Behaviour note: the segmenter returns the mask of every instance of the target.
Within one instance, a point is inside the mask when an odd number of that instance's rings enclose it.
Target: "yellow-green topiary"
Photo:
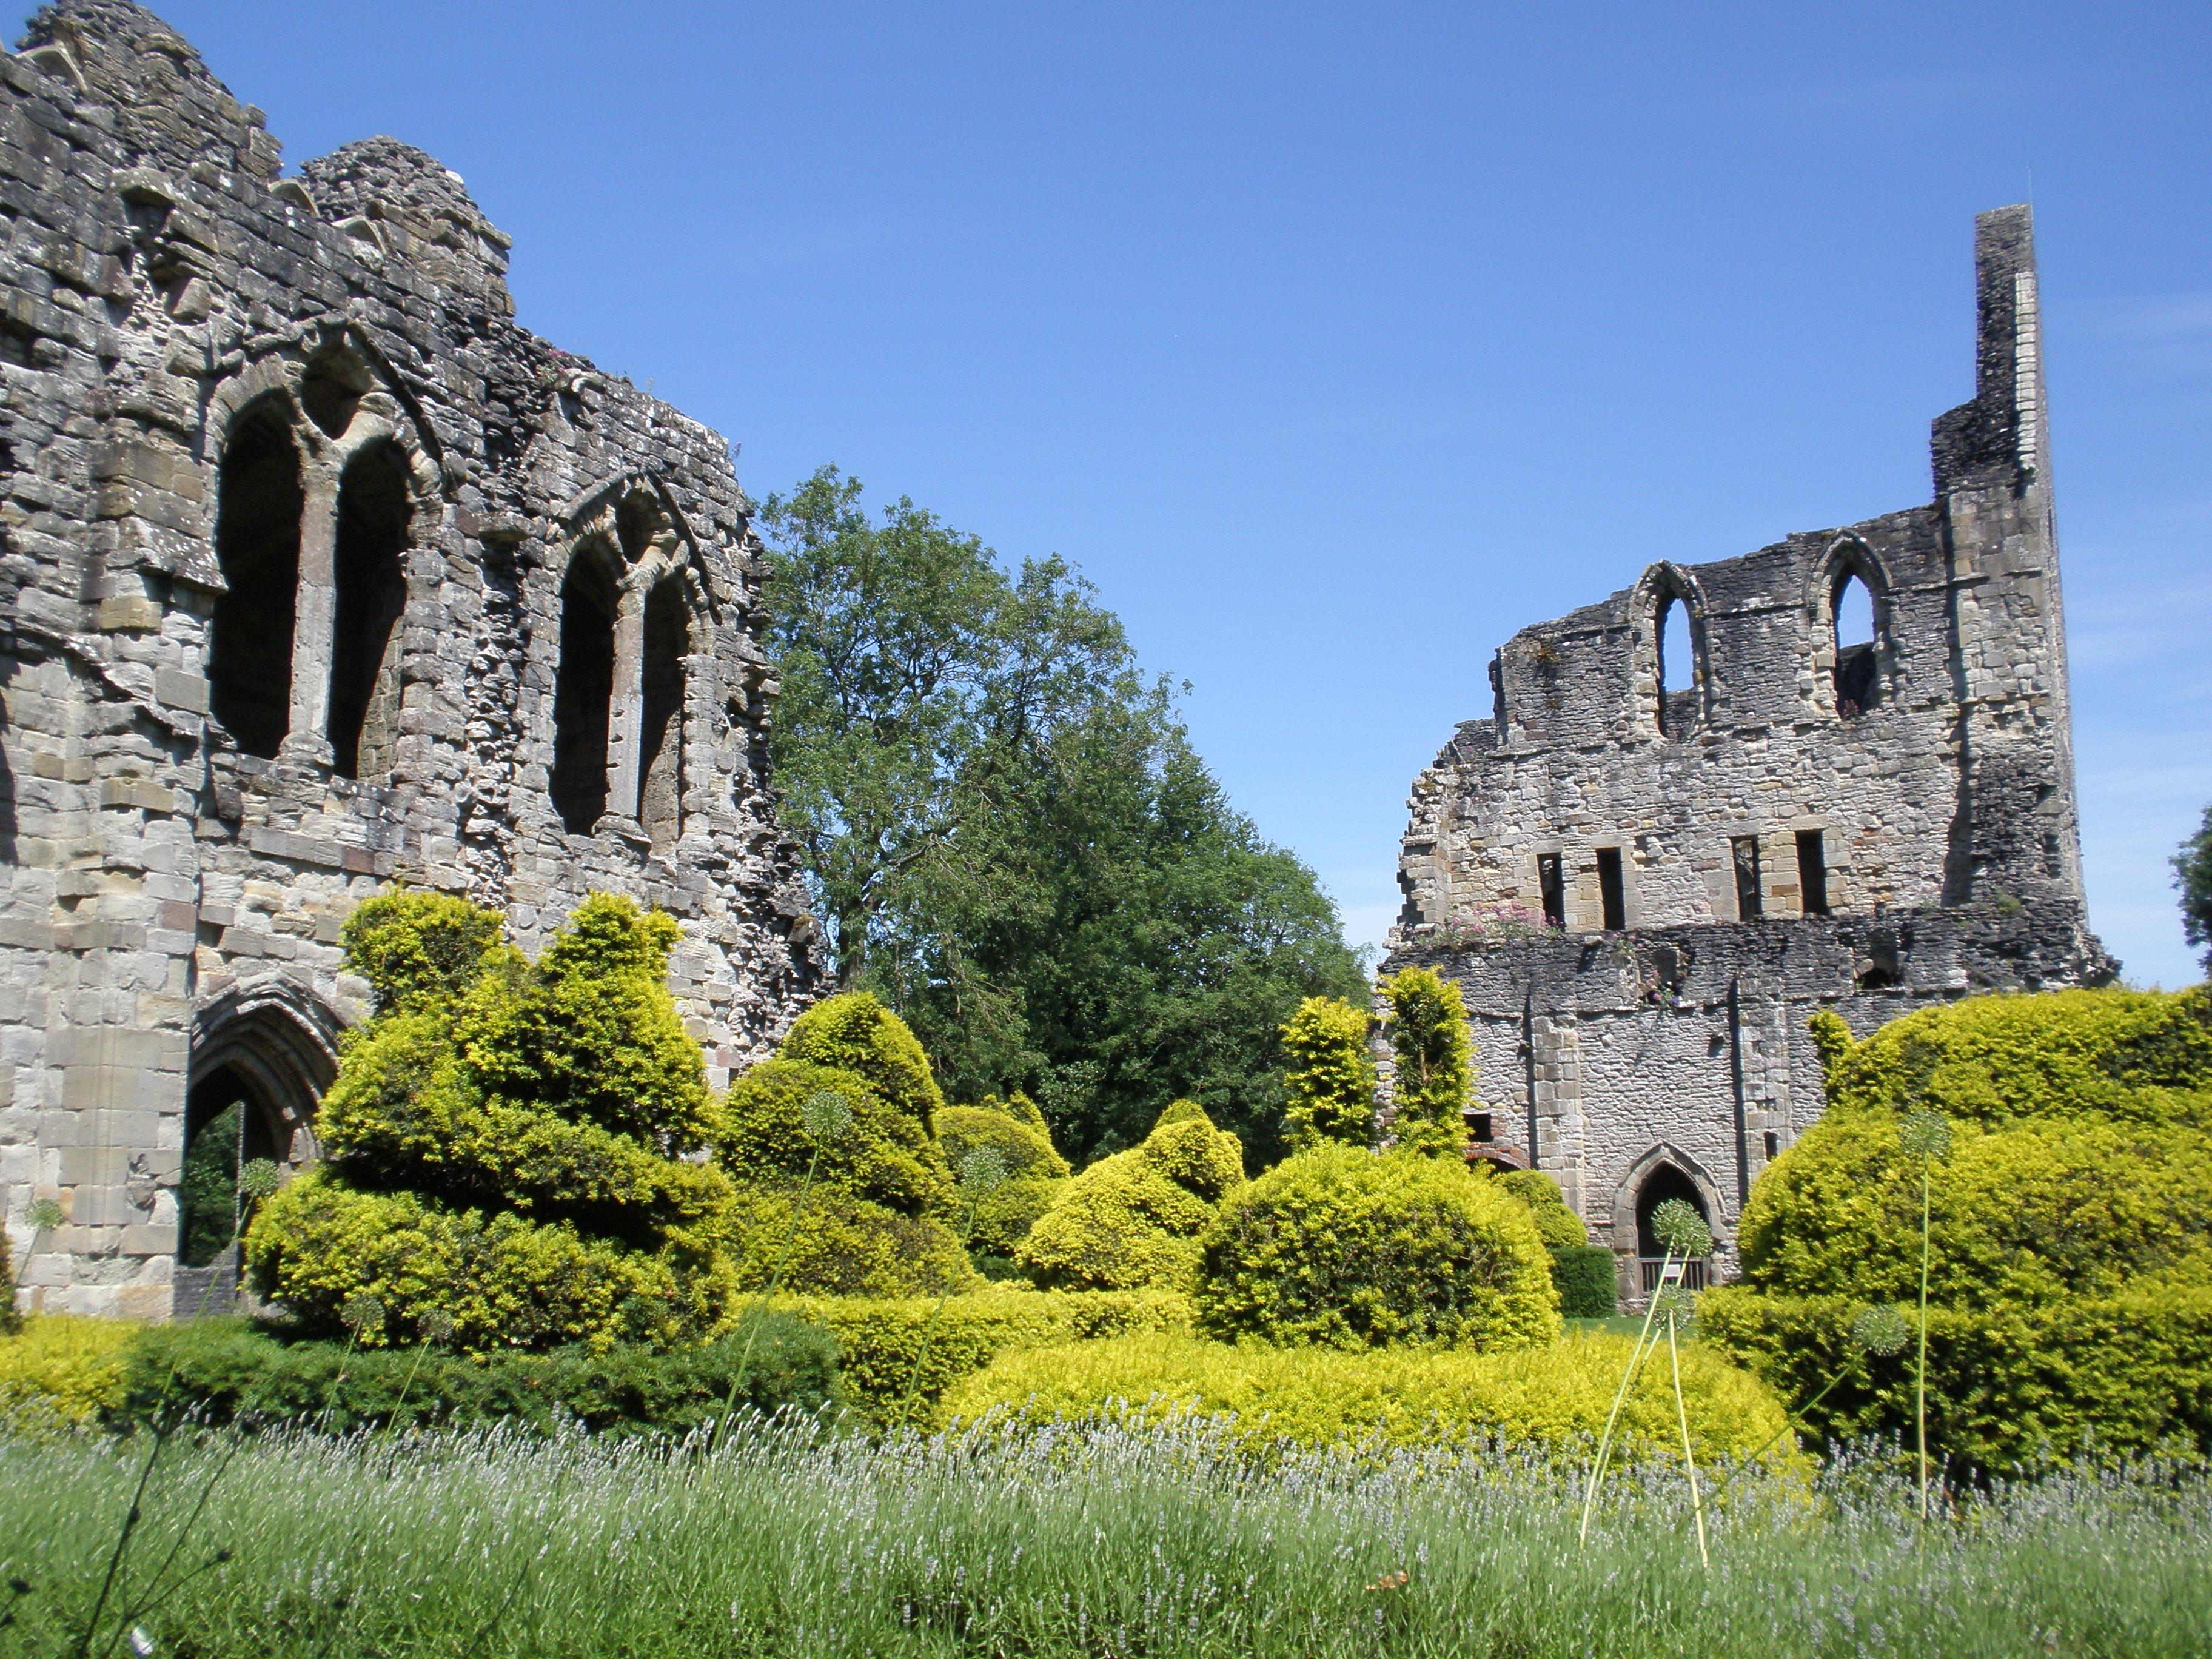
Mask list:
[[[1295,1015],[1279,1029],[1289,1065],[1285,1079],[1286,1138],[1292,1150],[1297,1152],[1327,1139],[1365,1146],[1373,1139],[1376,1072],[1368,1042],[1370,1016],[1366,1011],[1339,999],[1313,997],[1304,1000]]]
[[[778,1050],[780,1058],[836,1068],[858,1076],[868,1083],[883,1100],[917,1121],[925,1137],[933,1133],[935,1115],[945,1104],[921,1044],[904,1022],[867,992],[836,995],[815,1005],[797,1019]]]
[[[1077,1289],[1187,1289],[1194,1279],[1200,1252],[1199,1241],[1222,1199],[1242,1181],[1242,1148],[1237,1136],[1218,1130],[1196,1103],[1180,1100],[1164,1110],[1144,1143],[1095,1164],[1072,1178],[1018,1246],[1015,1255],[1036,1282],[1048,1287]]]
[[[1547,1346],[1493,1354],[1425,1347],[1349,1353],[1328,1349],[1223,1344],[1165,1332],[1056,1346],[1012,1349],[951,1388],[945,1401],[948,1418],[971,1420],[997,1412],[1037,1422],[1111,1419],[1130,1409],[1152,1418],[1178,1413],[1231,1415],[1240,1437],[1260,1447],[1282,1439],[1309,1446],[1379,1442],[1392,1446],[1439,1445],[1485,1436],[1579,1458],[1601,1431],[1633,1343],[1612,1334],[1571,1337]],[[1694,1343],[1681,1350],[1682,1389],[1699,1462],[1751,1455],[1782,1435],[1787,1423],[1775,1397],[1751,1374]],[[1669,1456],[1680,1451],[1674,1398],[1663,1358],[1645,1364],[1622,1414],[1625,1441],[1633,1455]],[[1768,1454],[1777,1463],[1799,1461],[1786,1435]]]
[[[2170,1440],[2212,1448],[2206,1367],[2174,1334],[2202,1327],[2212,1297],[2212,992],[2175,994],[2109,990],[1978,997],[1904,1017],[1858,1043],[1831,1013],[1812,1022],[1827,1077],[1828,1111],[1764,1173],[1750,1195],[1739,1231],[1742,1284],[1707,1296],[1709,1334],[1805,1398],[1856,1362],[1844,1335],[1867,1307],[1919,1302],[1923,1170],[1929,1194],[1929,1443],[1945,1457],[1978,1468],[2011,1468],[2094,1443],[2145,1450]],[[1824,1401],[1820,1429],[1917,1435],[1917,1403],[1891,1380],[1851,1374]],[[2149,1324],[2102,1358],[2085,1348],[2081,1331],[2124,1332],[2136,1317]],[[1923,1158],[1906,1142],[1916,1133],[1938,1149]]]
[[[1379,988],[1388,1008],[1387,1023],[1395,1058],[1394,1110],[1387,1129],[1394,1146],[1450,1157],[1459,1156],[1467,1142],[1462,1113],[1471,1098],[1474,1079],[1468,1024],[1460,986],[1427,968],[1407,968],[1381,981]]]
[[[735,1193],[723,1172],[698,1160],[718,1122],[698,1046],[687,1034],[665,982],[668,951],[681,935],[674,919],[607,894],[587,897],[532,966],[498,939],[494,913],[467,914],[445,896],[399,892],[363,906],[343,935],[349,967],[369,978],[383,1012],[345,1041],[340,1071],[316,1119],[325,1161],[262,1204],[245,1246],[258,1288],[313,1331],[335,1336],[349,1299],[374,1297],[384,1316],[357,1332],[364,1346],[410,1340],[431,1310],[453,1321],[453,1342],[466,1350],[624,1339],[672,1342],[709,1334],[726,1322],[735,1285],[726,1249]],[[471,947],[481,947],[473,977],[458,965]]]
[[[997,1151],[1007,1171],[1004,1181],[975,1204],[964,1242],[973,1252],[1006,1258],[1063,1189],[1071,1170],[1053,1144],[1040,1112],[1024,1096],[1017,1094],[1010,1102],[991,1097],[975,1106],[947,1107],[938,1115],[938,1139],[945,1164],[957,1170],[969,1153],[987,1148]]]
[[[782,1305],[810,1322],[830,1329],[840,1342],[840,1391],[848,1403],[876,1423],[886,1422],[903,1413],[912,1419],[927,1419],[945,1389],[1004,1352],[1042,1346],[1094,1341],[1139,1331],[1187,1331],[1190,1310],[1187,1297],[1171,1291],[1061,1291],[998,1285],[945,1302],[940,1312],[933,1298],[801,1297]]]
[[[908,1216],[950,1221],[956,1212],[955,1186],[942,1149],[915,1116],[885,1099],[867,1079],[848,1071],[790,1058],[787,1049],[734,1080],[724,1101],[724,1121],[715,1141],[719,1163],[743,1184],[795,1187],[810,1166],[814,1147],[802,1124],[801,1111],[809,1098],[825,1091],[844,1097],[853,1115],[848,1128],[820,1150],[817,1183]]]
[[[28,1427],[88,1425],[123,1402],[130,1347],[140,1328],[125,1321],[73,1316],[34,1314],[23,1320],[18,1333],[0,1339],[0,1421]]]
[[[896,1296],[961,1289],[972,1280],[973,1268],[953,1228],[961,1213],[951,1170],[930,1126],[943,1103],[918,1042],[902,1022],[869,994],[832,997],[800,1017],[776,1055],[734,1081],[726,1097],[716,1145],[718,1164],[741,1184],[735,1231],[738,1277],[748,1289],[768,1287],[781,1260],[786,1289],[828,1295]],[[823,1094],[837,1095],[850,1111],[840,1133],[818,1145],[803,1125],[807,1102]]]
[[[1194,1305],[1200,1328],[1212,1335],[1360,1349],[1407,1342],[1499,1350],[1549,1343],[1562,1328],[1550,1261],[1529,1210],[1486,1175],[1404,1148],[1379,1155],[1337,1143],[1322,1143],[1265,1173],[1227,1201],[1205,1237]]]
[[[1527,1206],[1547,1248],[1567,1248],[1588,1245],[1589,1237],[1585,1224],[1567,1205],[1556,1181],[1541,1170],[1522,1170],[1504,1172],[1494,1177],[1500,1188]]]

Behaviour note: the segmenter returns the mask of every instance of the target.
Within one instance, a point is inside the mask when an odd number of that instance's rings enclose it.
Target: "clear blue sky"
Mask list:
[[[2212,795],[2212,11],[2198,5],[1601,6],[433,4],[175,0],[162,9],[300,160],[386,131],[440,155],[515,241],[512,285],[526,325],[657,392],[742,442],[741,477],[760,497],[833,460],[883,494],[907,493],[1012,556],[1060,551],[1094,580],[1152,666],[1188,679],[1194,737],[1239,805],[1322,873],[1360,941],[1387,925],[1406,787],[1462,720],[1486,711],[1486,661],[1512,630],[1626,586],[1653,558],[1705,561],[1928,500],[1927,422],[1971,392],[1971,216],[2035,195],[2092,919],[2138,982],[2191,981],[2165,861]]]

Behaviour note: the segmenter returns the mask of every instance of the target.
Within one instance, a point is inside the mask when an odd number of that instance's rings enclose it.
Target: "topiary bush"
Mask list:
[[[1296,1014],[1280,1028],[1289,1066],[1285,1078],[1286,1139],[1294,1152],[1326,1139],[1366,1146],[1373,1140],[1376,1072],[1368,1041],[1370,1013],[1341,1000],[1318,997],[1304,999]]]
[[[1200,1239],[1223,1198],[1242,1182],[1242,1147],[1237,1137],[1217,1129],[1200,1106],[1181,1100],[1166,1108],[1143,1144],[1097,1162],[1071,1179],[1017,1248],[1015,1256],[1038,1285],[1049,1288],[1120,1290],[1146,1288],[1188,1289],[1197,1273]]]
[[[801,1016],[775,1055],[733,1082],[726,1097],[715,1145],[718,1164],[740,1183],[733,1227],[738,1279],[749,1289],[768,1286],[781,1260],[785,1289],[828,1295],[896,1296],[963,1288],[973,1279],[971,1265],[952,1226],[960,1213],[953,1178],[931,1125],[944,1104],[921,1049],[904,1024],[866,993],[831,998]],[[848,1126],[819,1147],[802,1121],[808,1100],[826,1092],[841,1097],[851,1110]]]
[[[1339,1144],[1323,1144],[1267,1171],[1228,1201],[1205,1238],[1194,1306],[1200,1328],[1211,1335],[1358,1349],[1408,1342],[1498,1351],[1550,1342],[1562,1328],[1549,1258],[1528,1206],[1462,1164],[1402,1148],[1381,1155]]]
[[[1562,1318],[1606,1318],[1620,1312],[1616,1259],[1609,1249],[1585,1244],[1548,1247],[1554,1285],[1559,1296]]]
[[[587,897],[532,965],[500,940],[497,915],[441,895],[399,892],[362,904],[342,933],[349,968],[369,979],[380,1012],[344,1041],[338,1075],[317,1115],[325,1161],[264,1201],[246,1236],[246,1254],[259,1294],[283,1305],[309,1334],[336,1336],[349,1298],[375,1297],[385,1316],[358,1338],[364,1346],[411,1340],[432,1310],[453,1321],[457,1346],[471,1351],[584,1342],[702,1340],[726,1322],[736,1286],[726,1249],[736,1194],[724,1172],[699,1160],[720,1121],[705,1084],[703,1061],[665,985],[667,954],[681,933],[674,919],[607,894]]]
[[[1395,1059],[1394,1111],[1387,1127],[1395,1145],[1414,1150],[1455,1157],[1467,1139],[1462,1113],[1471,1097],[1474,1082],[1471,1039],[1460,986],[1426,968],[1407,968],[1381,981],[1379,988],[1388,1008],[1387,1022]]]
[[[23,1319],[15,1333],[0,1338],[0,1422],[19,1428],[83,1428],[122,1401],[129,1347],[142,1328],[119,1319],[35,1313]]]
[[[1018,1094],[1008,1102],[992,1097],[975,1106],[948,1107],[938,1115],[938,1141],[945,1164],[956,1170],[970,1152],[988,1148],[999,1152],[1007,1173],[1004,1182],[975,1205],[963,1242],[972,1253],[1007,1258],[1062,1190],[1071,1173],[1068,1164],[1055,1149],[1041,1113],[1026,1097]]]
[[[2212,1001],[2203,988],[2179,995],[2111,990],[1972,998],[1896,1020],[1860,1043],[1829,1013],[1813,1021],[1826,1075],[1828,1112],[1760,1176],[1739,1227],[1741,1285],[1710,1293],[1699,1306],[1710,1334],[1808,1399],[1849,1355],[1840,1345],[1854,1316],[1870,1305],[1917,1303],[1923,1161],[1904,1143],[1917,1124],[1929,1126],[1944,1149],[1929,1159],[1930,1435],[1935,1448],[1978,1468],[2018,1468],[2041,1447],[2154,1445],[2162,1435],[2203,1442],[2205,1368],[2160,1330],[2142,1329],[2108,1357],[2094,1355],[2076,1332],[2125,1330],[2124,1310],[2161,1308],[2173,1329],[2193,1331],[2212,1285]],[[1815,1425],[1826,1432],[1909,1432],[1914,1405],[1876,1376],[1838,1384]]]
[[[780,1310],[706,1345],[665,1351],[635,1343],[494,1353],[474,1358],[435,1348],[410,1352],[352,1349],[345,1343],[292,1340],[242,1319],[208,1319],[145,1328],[121,1351],[120,1386],[106,1413],[112,1422],[143,1422],[188,1409],[201,1421],[258,1430],[307,1421],[338,1433],[369,1427],[425,1427],[497,1422],[549,1431],[571,1421],[599,1435],[684,1434],[720,1417],[736,1384],[738,1401],[764,1412],[787,1408],[821,1413],[838,1402],[838,1342],[827,1329]]]
[[[1004,1352],[1042,1346],[1094,1341],[1137,1332],[1188,1330],[1191,1314],[1188,1297],[1173,1291],[1048,1291],[1002,1285],[954,1298],[939,1309],[933,1298],[800,1298],[789,1304],[798,1315],[834,1333],[840,1345],[843,1397],[849,1407],[873,1423],[935,1420],[937,1402],[946,1389]]]
[[[1237,1433],[1259,1449],[1282,1440],[1305,1445],[1436,1446],[1485,1436],[1580,1461],[1602,1427],[1633,1343],[1615,1334],[1570,1337],[1551,1345],[1490,1354],[1429,1347],[1348,1353],[1325,1348],[1227,1345],[1164,1332],[1058,1346],[1010,1350],[948,1390],[945,1415],[956,1421],[998,1413],[1038,1423],[1192,1413],[1230,1415]],[[1680,1351],[1683,1393],[1697,1457],[1706,1466],[1766,1450],[1770,1462],[1788,1466],[1799,1462],[1780,1405],[1758,1378],[1707,1347],[1690,1343]],[[1646,1364],[1624,1407],[1621,1431],[1633,1455],[1671,1457],[1680,1450],[1674,1401],[1666,1364]]]
[[[882,1100],[917,1123],[925,1137],[933,1133],[935,1115],[945,1104],[921,1044],[904,1022],[866,991],[836,995],[818,1003],[799,1018],[780,1047],[779,1058],[834,1068],[863,1079]]]
[[[1498,1174],[1494,1178],[1500,1189],[1527,1206],[1546,1247],[1556,1249],[1585,1246],[1589,1243],[1588,1231],[1581,1218],[1568,1206],[1556,1182],[1542,1170],[1520,1170]]]
[[[2212,1286],[2141,1280],[2112,1295],[2075,1297],[2035,1305],[1929,1308],[1929,1445],[1956,1477],[2034,1473],[2090,1455],[2106,1459],[2146,1454],[2212,1455]],[[1706,1291],[1697,1303],[1699,1328],[1707,1340],[1759,1373],[1787,1399],[1810,1402],[1833,1377],[1843,1379],[1802,1419],[1815,1437],[1831,1441],[1874,1436],[1911,1444],[1915,1415],[1914,1351],[1910,1344],[1891,1357],[1857,1357],[1850,1334],[1868,1304],[1849,1297],[1782,1297],[1735,1285]]]

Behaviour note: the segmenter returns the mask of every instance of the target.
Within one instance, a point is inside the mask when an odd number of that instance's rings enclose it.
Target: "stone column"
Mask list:
[[[645,613],[653,568],[647,563],[630,570],[618,592],[613,682],[608,725],[608,802],[601,823],[611,830],[641,834],[635,818],[639,793],[643,714],[642,684]]]
[[[295,611],[289,726],[281,752],[287,759],[328,767],[335,758],[327,735],[331,665],[335,647],[335,557],[341,472],[337,459],[326,454],[308,459],[302,474],[304,496]]]

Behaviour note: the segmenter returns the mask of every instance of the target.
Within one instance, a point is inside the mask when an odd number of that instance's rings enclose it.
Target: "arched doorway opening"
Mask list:
[[[1660,1206],[1673,1199],[1687,1203],[1710,1229],[1713,1221],[1702,1192],[1687,1174],[1674,1164],[1662,1162],[1651,1168],[1638,1189],[1635,1210],[1640,1286],[1645,1295],[1658,1287],[1667,1252],[1653,1230],[1653,1217]],[[1684,1265],[1682,1285],[1692,1291],[1705,1289],[1710,1260],[1699,1257]]]
[[[276,1164],[280,1179],[315,1156],[312,1122],[319,1099],[335,1076],[338,1020],[289,982],[236,988],[200,1012],[196,1025],[186,1096],[185,1146],[176,1194],[178,1232],[172,1310],[175,1318],[232,1311],[236,1304],[239,1280],[238,1234],[251,1217],[252,1198],[241,1189],[241,1176],[259,1160]]]

